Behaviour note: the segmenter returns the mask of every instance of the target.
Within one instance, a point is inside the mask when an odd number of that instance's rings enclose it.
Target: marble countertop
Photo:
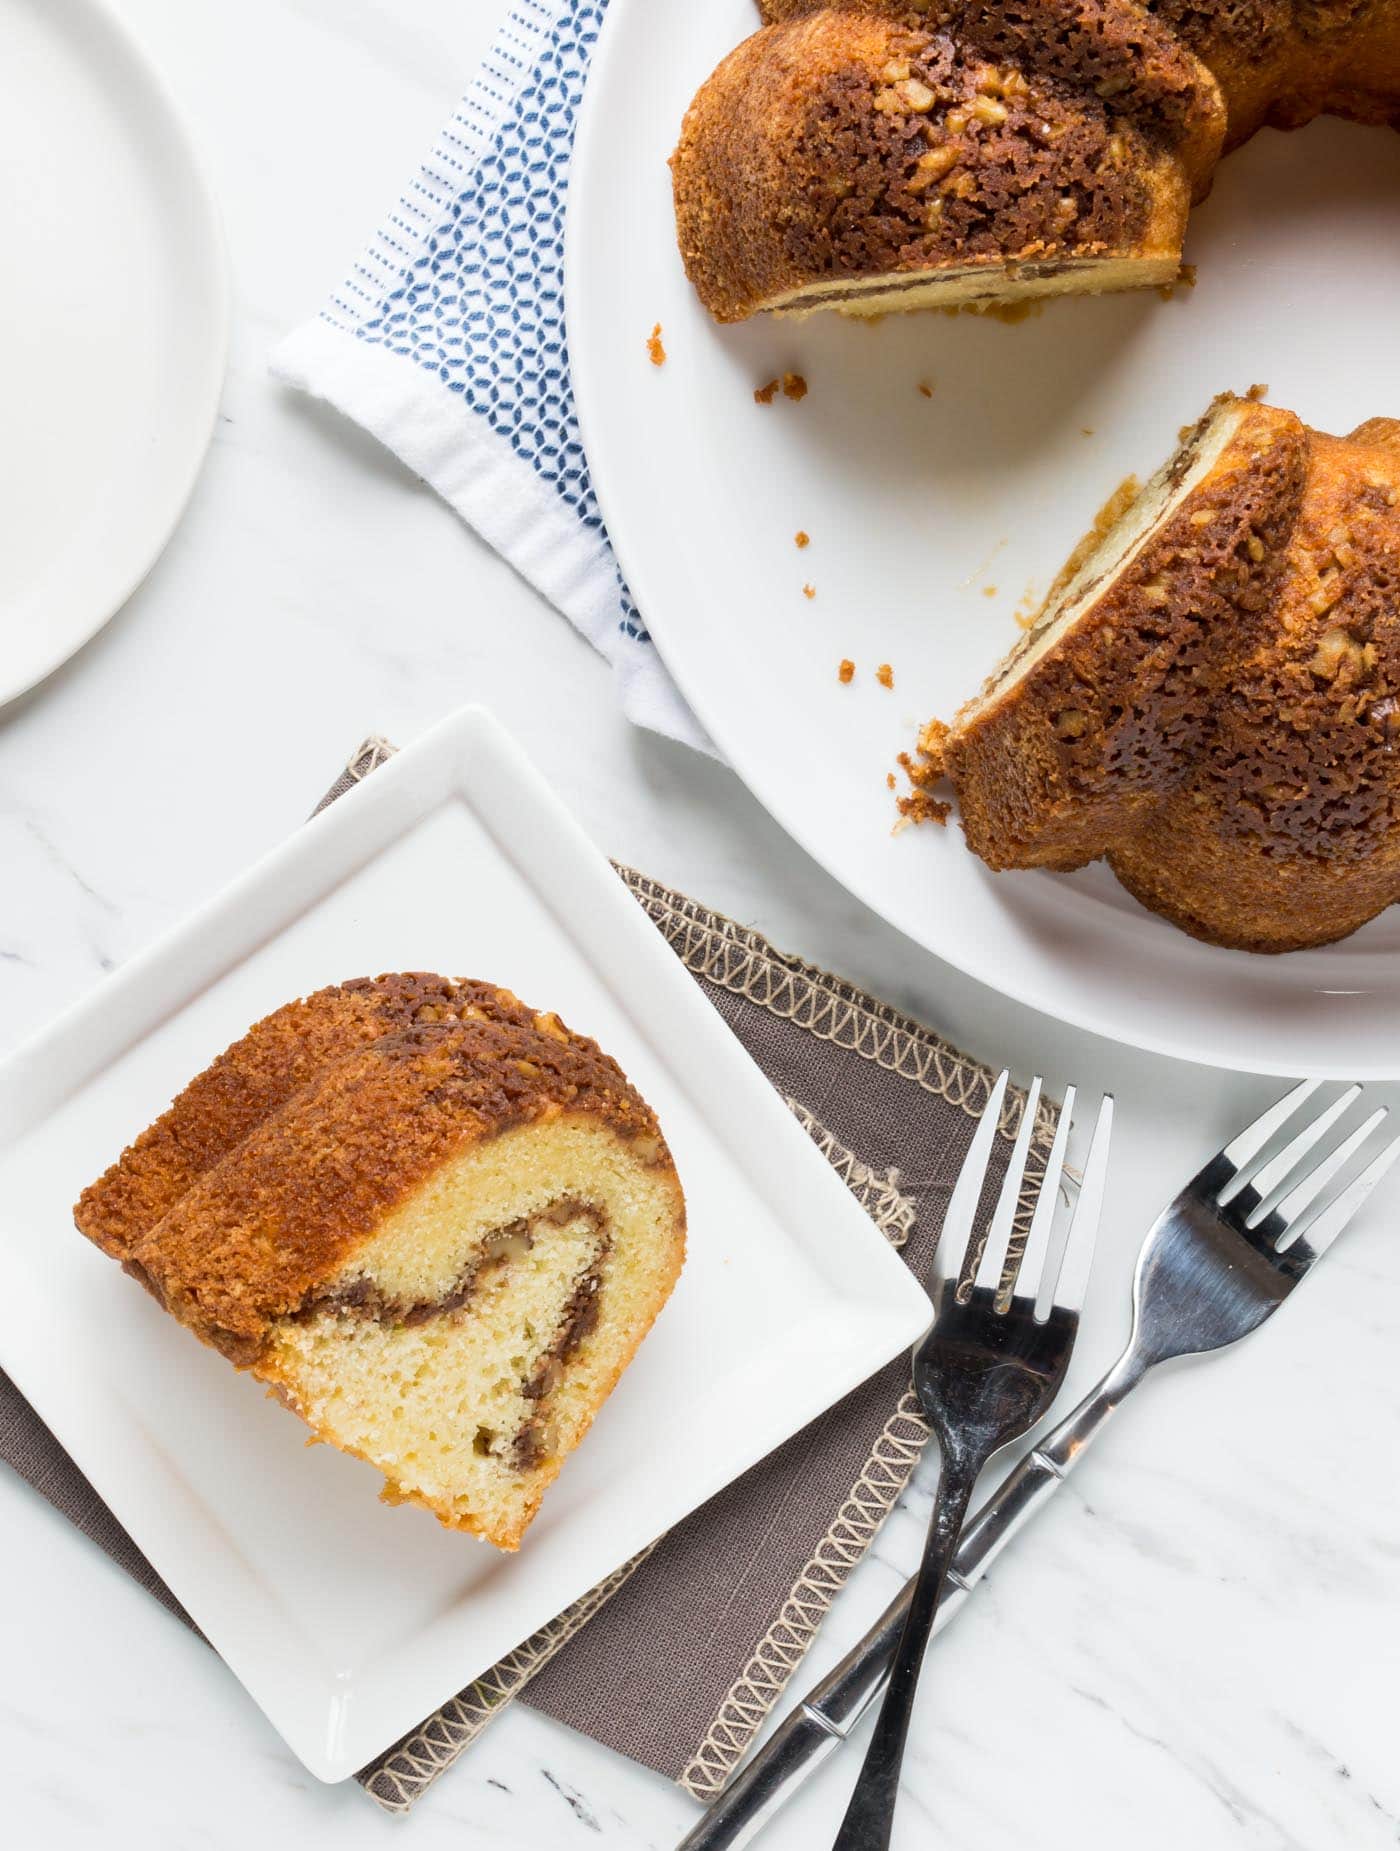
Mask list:
[[[884,994],[986,1058],[1117,1092],[1120,1125],[1104,1243],[1073,1380],[1087,1386],[1126,1335],[1130,1269],[1146,1220],[1189,1168],[1277,1087],[1116,1049],[1002,1000],[900,939],[804,858],[726,770],[625,724],[601,660],[439,502],[368,437],[269,380],[268,348],[312,311],[435,131],[497,21],[503,0],[124,0],[123,10],[194,124],[226,219],[236,288],[231,363],[213,447],[185,520],[149,580],[99,638],[35,693],[0,714],[0,1042],[12,1046],[295,827],[364,733],[408,740],[467,698],[491,704],[544,767],[567,765],[570,802],[599,845]],[[936,1654],[917,1721],[898,1846],[1057,1851],[1131,1842],[1135,1851],[1379,1850],[1400,1840],[1394,1693],[1400,1668],[1400,1497],[1395,1470],[1400,1265],[1384,1209],[1369,1215],[1283,1315],[1236,1353],[1176,1367],[1119,1423],[1051,1511],[1012,1550]],[[508,1712],[403,1823],[383,1817],[354,1785],[324,1788],[305,1774],[217,1660],[12,1476],[1,1471],[0,1761],[9,1844],[30,1847],[365,1847],[389,1843],[531,1851],[672,1846],[696,1813],[665,1781],[522,1709]],[[865,1627],[911,1563],[929,1492],[923,1475],[836,1606],[810,1664],[819,1671]],[[780,1851],[827,1844],[855,1762],[837,1760],[762,1842]]]

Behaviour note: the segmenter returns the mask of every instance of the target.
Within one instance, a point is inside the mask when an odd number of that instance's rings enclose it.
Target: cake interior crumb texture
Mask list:
[[[769,313],[800,320],[820,310],[834,308],[849,318],[880,317],[896,309],[901,312],[1027,303],[1068,294],[1102,293],[1170,284],[1179,265],[1170,251],[1160,254],[1118,256],[1043,264],[1018,264],[995,260],[968,267],[949,266],[911,279],[907,272],[891,271],[840,283],[819,283],[792,290],[762,305]]]
[[[546,1127],[507,1134],[448,1163],[398,1209],[328,1286],[326,1307],[280,1322],[254,1373],[275,1386],[319,1437],[374,1464],[386,1476],[386,1496],[428,1504],[443,1521],[506,1543],[523,1535],[543,1495],[625,1368],[671,1282],[675,1193],[665,1179],[594,1127],[561,1119]],[[472,1284],[464,1304],[448,1307],[465,1280]],[[364,1307],[388,1304],[398,1315],[367,1315]]]
[[[1030,670],[1081,620],[1098,592],[1131,564],[1136,556],[1205,479],[1230,444],[1248,407],[1229,399],[1214,408],[1172,457],[1160,468],[1101,536],[1075,573],[1052,596],[989,683],[986,694],[1001,693]]]

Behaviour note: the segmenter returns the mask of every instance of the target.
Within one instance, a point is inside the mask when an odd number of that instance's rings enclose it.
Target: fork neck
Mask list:
[[[1132,1343],[1093,1390],[1034,1450],[1059,1473],[1067,1472],[1098,1431],[1152,1366],[1152,1361]]]

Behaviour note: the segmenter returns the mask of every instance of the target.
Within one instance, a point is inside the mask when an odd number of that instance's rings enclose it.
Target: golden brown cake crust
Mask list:
[[[342,984],[274,1013],[219,1058],[81,1199],[74,1212],[79,1230],[123,1263],[200,1336],[243,1364],[256,1358],[274,1321],[295,1311],[336,1272],[382,1217],[448,1156],[518,1125],[568,1113],[603,1123],[636,1146],[647,1164],[671,1165],[655,1116],[615,1063],[592,1042],[492,986],[414,973]]]
[[[1055,648],[999,698],[969,704],[943,743],[944,767],[957,792],[968,844],[993,868],[1043,866],[1067,871],[1104,853],[1106,831],[1122,832],[1127,808],[1153,804],[1180,781],[1184,767],[1200,749],[1214,689],[1227,669],[1237,621],[1267,606],[1270,570],[1276,571],[1297,514],[1306,466],[1306,429],[1291,413],[1249,405],[1234,438],[1207,478]]]
[[[1345,936],[1400,898],[1400,781],[1395,766],[1400,739],[1400,457],[1392,421],[1375,420],[1345,440],[1310,431],[1306,487],[1264,624],[1238,636],[1228,679],[1210,715],[1209,746],[1192,765],[1181,802],[1167,803],[1109,854],[1109,863],[1129,891],[1194,935],[1247,950],[1282,951],[1326,943]]]
[[[698,94],[687,114],[672,162],[679,242],[691,280],[717,320],[737,320],[813,286],[1006,264],[1064,267],[1118,257],[1176,264],[1192,192],[1213,164],[1225,123],[1217,90],[1206,69],[1126,0],[1054,0],[1063,37],[1033,58],[1016,8],[982,7],[946,26],[916,25],[879,7],[806,11],[765,28],[736,49]]]
[[[1102,855],[1133,895],[1192,934],[1223,946],[1256,951],[1292,950],[1341,938],[1400,897],[1400,423],[1375,418],[1343,440],[1310,430],[1289,412],[1227,399],[1217,404],[1241,420],[1207,476],[1039,660],[969,705],[935,746],[956,792],[968,842],[992,867],[1074,868]]]
[[[1132,0],[899,0],[760,0],[759,10],[765,24],[777,24],[827,11],[886,19],[914,32],[939,32],[994,65],[1057,80],[1084,97],[1092,95],[1181,152],[1188,165],[1205,175],[1218,157],[1225,125],[1216,82],[1178,33]]]
[[[1326,112],[1381,125],[1400,126],[1400,10],[1393,0],[1152,0],[1152,12],[1214,71],[1226,100],[1229,119],[1226,147],[1235,148],[1264,125],[1293,129]]]
[[[323,1069],[383,1036],[435,1018],[438,1008],[475,1007],[493,1019],[533,1023],[534,1014],[509,993],[488,984],[450,980],[431,973],[396,973],[329,987],[279,1009],[258,1023],[185,1087],[170,1109],[142,1134],[100,1181],[85,1191],[79,1206],[82,1230],[114,1258],[123,1259],[134,1240],[147,1231],[198,1178],[230,1152],[264,1118],[281,1107]]]
[[[922,0],[759,0],[764,26],[717,67],[688,110],[672,164],[678,240],[685,266],[705,306],[722,322],[769,310],[804,313],[824,305],[851,312],[1163,282],[1180,258],[1188,205],[1208,191],[1219,156],[1266,124],[1293,128],[1324,112],[1400,126],[1400,0]]]

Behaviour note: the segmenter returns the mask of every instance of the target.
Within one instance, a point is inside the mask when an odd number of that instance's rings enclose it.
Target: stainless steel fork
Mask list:
[[[1313,1162],[1309,1155],[1356,1103],[1361,1089],[1353,1086],[1298,1128],[1277,1153],[1269,1155],[1320,1085],[1306,1081],[1266,1111],[1214,1156],[1161,1213],[1146,1238],[1135,1276],[1133,1333],[1125,1353],[1088,1397],[1026,1456],[963,1530],[936,1619],[939,1631],[961,1610],[980,1578],[1022,1526],[1054,1493],[1131,1390],[1156,1366],[1169,1358],[1227,1347],[1259,1327],[1285,1299],[1350,1222],[1400,1154],[1397,1137],[1363,1160],[1363,1148],[1387,1114],[1376,1109]],[[816,1768],[843,1743],[883,1688],[913,1592],[909,1583],[866,1635],[790,1714],[682,1842],[677,1851],[729,1851],[748,1845]]]
[[[989,1459],[1041,1419],[1063,1382],[1076,1337],[1099,1215],[1112,1119],[1112,1099],[1102,1102],[1075,1212],[1058,1269],[1048,1267],[1050,1233],[1074,1091],[1068,1093],[1025,1245],[1004,1276],[1042,1082],[1034,1080],[971,1287],[964,1283],[977,1215],[1008,1077],[1004,1071],[996,1083],[952,1194],[934,1257],[932,1288],[935,1320],[912,1354],[915,1393],[940,1442],[940,1473],[932,1520],[895,1653],[880,1718],[832,1851],[886,1851],[895,1817],[903,1753],[922,1663],[948,1570],[977,1480]],[[1042,1317],[1037,1303],[1048,1285],[1048,1308]]]

